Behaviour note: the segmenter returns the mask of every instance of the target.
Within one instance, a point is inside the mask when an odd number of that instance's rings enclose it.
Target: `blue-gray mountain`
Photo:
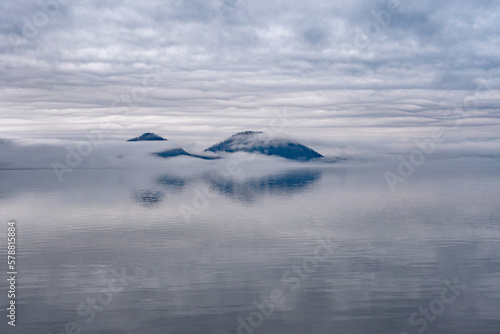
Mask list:
[[[294,160],[307,161],[323,157],[322,155],[310,148],[301,144],[281,139],[267,139],[262,132],[252,131],[244,131],[236,134],[219,143],[208,148],[204,151],[219,152],[241,152],[258,153],[268,155],[279,156],[288,159]]]
[[[220,159],[219,157],[205,156],[187,153],[184,149],[180,148],[174,148],[176,149],[171,149],[164,151],[156,153],[155,154],[160,157],[167,158],[179,156],[186,156],[198,158],[206,160],[211,160]]]
[[[154,133],[147,132],[138,137],[133,138],[128,140],[129,142],[142,141],[164,141],[168,140]]]

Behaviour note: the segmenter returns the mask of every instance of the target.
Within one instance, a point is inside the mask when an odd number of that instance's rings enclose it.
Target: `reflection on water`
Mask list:
[[[187,179],[182,177],[165,174],[157,178],[157,184],[161,185],[170,190],[179,190],[183,188],[186,184],[187,183]]]
[[[150,207],[155,205],[161,202],[164,198],[164,193],[158,190],[148,189],[144,190],[138,190],[134,191],[132,195],[136,202],[140,203],[147,207]]]
[[[205,176],[205,180],[220,193],[234,199],[249,203],[253,202],[256,198],[265,194],[272,194],[297,193],[305,190],[320,180],[321,174],[321,170],[316,169],[312,170],[304,169],[306,170],[296,170],[288,171],[277,174],[260,177],[254,177],[241,180],[221,176],[215,173],[211,174]]]
[[[440,167],[428,163],[392,193],[383,178],[384,168],[373,166],[277,171],[257,177],[223,179],[204,173],[189,176],[150,170],[75,170],[64,183],[59,183],[51,171],[0,171],[1,188],[0,213],[3,220],[17,218],[19,231],[18,333],[64,333],[66,324],[74,322],[83,333],[347,333],[419,333],[425,327],[425,333],[497,333],[500,326],[500,206],[500,167],[476,164],[473,169],[459,164]],[[217,196],[208,196],[188,225],[182,218],[179,205],[193,203],[193,197],[207,187]],[[455,278],[468,288],[439,310],[442,293]],[[281,303],[269,304],[274,292],[281,291]],[[1,321],[0,333],[8,332],[6,321]],[[5,295],[0,298],[0,307],[6,307]],[[0,229],[0,239],[5,240],[6,229]],[[123,290],[116,282],[121,277]],[[428,320],[422,312],[431,312]]]
[[[193,184],[204,183],[210,188],[210,192],[214,191],[233,199],[246,203],[252,203],[258,198],[268,195],[293,194],[305,191],[321,179],[322,171],[319,169],[301,169],[299,170],[293,170],[283,171],[275,174],[240,178],[227,177],[215,172],[205,174],[201,177],[181,177],[167,174],[163,174],[157,178],[156,184],[169,191],[179,191],[186,187],[187,184]],[[137,202],[148,204],[155,204],[161,202],[164,195],[162,191],[151,189],[139,191],[134,191],[133,196]]]

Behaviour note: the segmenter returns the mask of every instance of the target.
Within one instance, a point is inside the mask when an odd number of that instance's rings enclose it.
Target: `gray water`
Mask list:
[[[51,170],[0,171],[0,215],[5,227],[0,229],[1,247],[5,249],[7,219],[17,219],[18,232],[17,327],[11,330],[4,315],[0,323],[2,333],[128,333],[372,333],[500,333],[500,163],[493,161],[471,161],[428,162],[391,192],[383,177],[385,167],[367,164],[281,170],[244,179],[220,179],[209,174],[181,177],[172,172],[144,169],[76,170],[60,184]],[[2,280],[0,304],[4,310],[7,304],[5,280]],[[120,281],[114,277],[123,272],[126,276]],[[8,269],[2,264],[3,277]]]

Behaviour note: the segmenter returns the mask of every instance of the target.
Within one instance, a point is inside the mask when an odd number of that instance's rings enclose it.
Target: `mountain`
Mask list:
[[[162,152],[154,153],[158,156],[165,158],[167,158],[179,156],[186,156],[198,158],[206,160],[212,160],[219,159],[219,157],[211,156],[203,156],[199,155],[191,154],[185,151],[185,150],[181,148],[177,148],[175,149],[170,149]]]
[[[304,161],[308,161],[313,159],[322,158],[323,156],[317,152],[301,144],[281,139],[271,139],[269,140],[262,137],[262,132],[252,131],[244,131],[236,134],[219,143],[208,148],[204,151],[219,152],[241,152],[258,153],[268,155],[279,156],[287,159]]]
[[[138,137],[137,137],[127,140],[128,142],[145,141],[166,141],[167,139],[153,133],[148,133],[150,132],[146,133],[145,133]]]

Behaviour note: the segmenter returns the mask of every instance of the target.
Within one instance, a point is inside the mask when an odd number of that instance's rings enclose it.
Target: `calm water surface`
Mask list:
[[[203,173],[190,177],[182,177],[168,171],[148,170],[76,170],[60,184],[50,170],[0,171],[0,217],[5,223],[0,232],[1,246],[5,250],[7,219],[16,219],[18,228],[18,318],[15,330],[8,328],[6,316],[0,323],[1,332],[34,333],[151,333],[351,333],[500,333],[500,163],[492,161],[446,161],[426,164],[392,193],[383,178],[384,167],[370,165],[280,170],[242,179],[224,179]],[[7,306],[4,280],[0,305]]]

